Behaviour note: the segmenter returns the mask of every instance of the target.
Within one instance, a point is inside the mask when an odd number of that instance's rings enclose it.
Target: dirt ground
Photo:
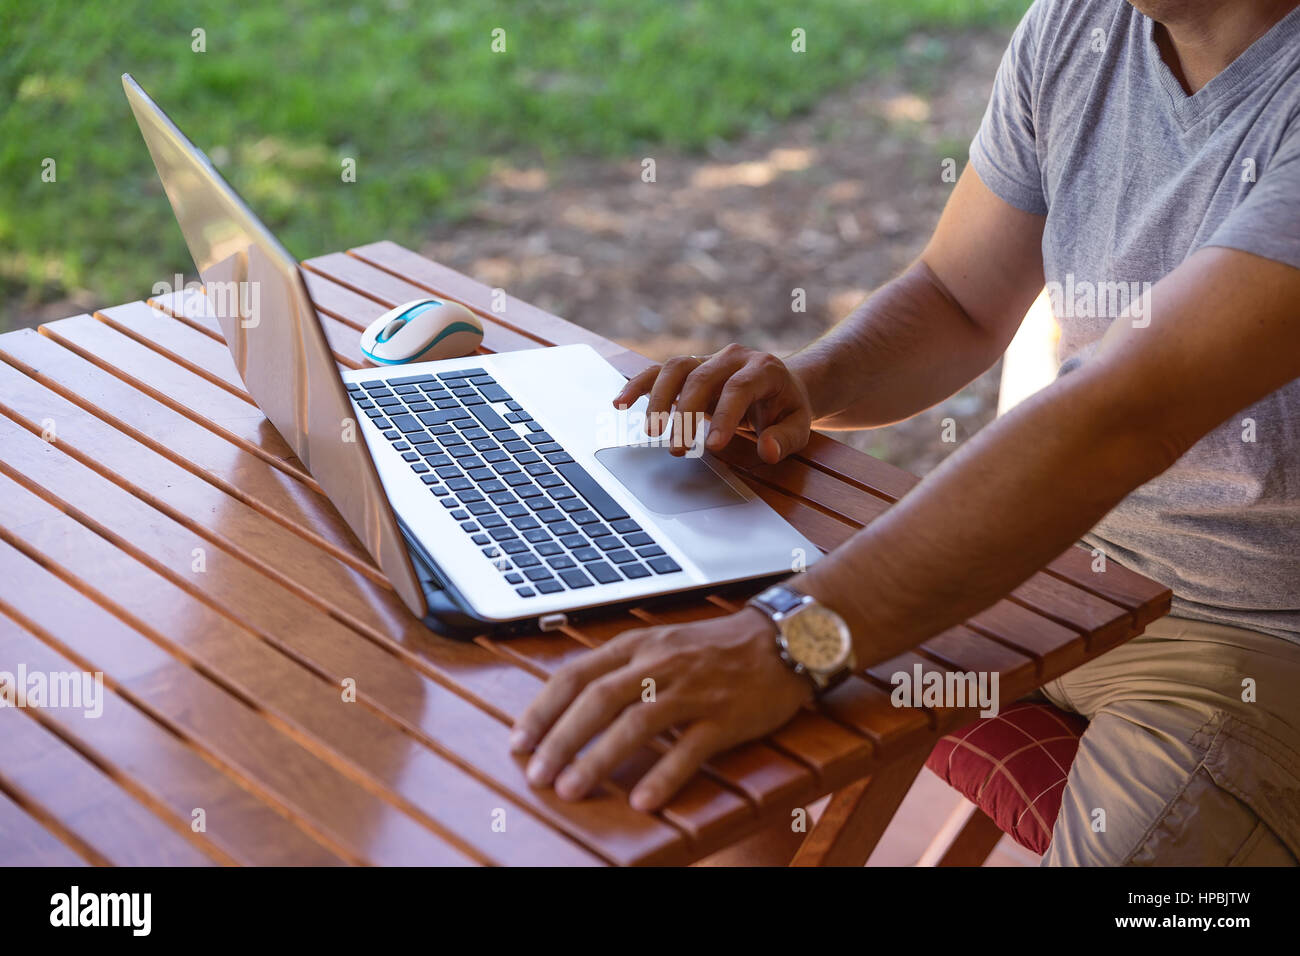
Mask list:
[[[499,166],[467,220],[438,229],[422,250],[426,255],[657,358],[711,352],[734,340],[785,355],[818,335],[918,255],[953,185],[941,177],[945,158],[964,166],[969,141],[978,126],[1006,38],[1000,34],[912,37],[900,54],[901,68],[832,95],[805,117],[694,157],[655,152],[614,163],[569,161],[554,169]],[[955,419],[958,443],[993,418],[997,400],[997,366],[948,401],[903,424],[836,437],[920,474],[926,472],[958,445],[940,440],[942,419]],[[806,312],[791,309],[795,289],[805,290]],[[654,161],[655,182],[641,179],[646,158]]]

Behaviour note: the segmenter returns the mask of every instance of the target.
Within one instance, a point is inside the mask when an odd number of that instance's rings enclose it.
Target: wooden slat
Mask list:
[[[250,505],[382,584],[386,579],[323,494],[167,406],[148,397],[45,336],[26,330],[0,337],[0,360],[108,423],[159,454],[169,458],[230,495]],[[29,413],[45,418],[39,409],[29,407]]]
[[[14,801],[0,788],[0,867],[64,866],[71,867],[86,866],[88,862]]]
[[[358,293],[371,298],[390,308],[408,301],[428,297],[428,291],[340,252],[305,261],[304,268]],[[487,352],[512,351],[540,347],[541,343],[495,321],[483,321],[484,335],[482,347]]]
[[[345,861],[239,785],[237,780],[224,775],[194,749],[130,704],[115,687],[116,676],[106,673],[102,715],[90,720],[57,708],[40,712],[38,717],[64,741],[76,741],[76,748],[99,767],[112,767],[118,779],[127,779],[155,806],[164,807],[188,828],[196,809],[203,809],[205,827],[202,837],[219,856],[236,863],[258,865],[336,865]],[[124,633],[125,626],[107,617],[79,594],[1,542],[0,560],[15,583],[44,600],[58,600],[79,611],[81,628],[96,622],[97,640],[105,641]],[[86,660],[72,661],[11,620],[0,615],[0,654],[7,660],[24,661],[30,671],[95,671]],[[21,603],[31,606],[30,597]]]
[[[75,515],[149,563],[151,573],[94,534],[59,556],[58,565],[73,568],[85,582],[118,595],[134,577],[132,613],[149,623],[154,639],[167,643],[183,638],[176,652],[203,655],[204,667],[221,674],[243,696],[269,708],[292,708],[292,723],[316,745],[344,750],[349,761],[362,765],[396,789],[390,795],[437,820],[450,783],[457,782],[448,765],[415,745],[392,725],[370,716],[380,700],[413,728],[436,736],[456,761],[469,765],[486,728],[493,727],[501,757],[516,771],[506,747],[507,728],[363,639],[349,638],[343,627],[284,590],[277,593],[248,569],[215,548],[209,549],[203,573],[192,573],[192,548],[204,540],[177,532],[164,517],[31,435],[0,419],[0,472],[39,476],[41,494],[58,501],[59,510]],[[639,826],[629,828],[629,843],[645,832],[651,820],[610,798],[611,813]],[[343,678],[355,679],[363,707],[341,710],[337,704]],[[477,733],[457,735],[447,730],[450,712],[462,707]],[[516,793],[529,806],[559,801],[550,794],[537,795],[526,785]],[[674,833],[663,828],[648,852],[658,852],[678,841]],[[236,607],[261,639],[238,627],[227,614]],[[27,515],[53,509],[27,495],[23,501]],[[222,612],[194,600],[180,586],[218,604]],[[303,662],[326,682],[290,664],[290,659]],[[29,526],[24,535],[30,544],[35,532]],[[395,838],[402,827],[386,827]],[[421,842],[414,839],[409,852],[416,852]],[[449,825],[446,834],[461,832]]]

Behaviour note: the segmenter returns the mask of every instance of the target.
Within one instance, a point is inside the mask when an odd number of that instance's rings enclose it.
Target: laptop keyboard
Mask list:
[[[347,383],[352,401],[367,415],[466,534],[522,598],[582,589],[682,571],[656,542],[483,368]]]

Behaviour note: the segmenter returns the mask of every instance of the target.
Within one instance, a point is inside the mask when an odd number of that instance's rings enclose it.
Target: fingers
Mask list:
[[[609,725],[630,704],[639,700],[642,677],[640,671],[626,667],[589,683],[553,726],[538,746],[527,768],[527,777],[530,784],[540,786],[550,784],[578,751]]]
[[[668,414],[689,375],[707,363],[691,356],[684,356],[671,359],[663,365],[650,391],[646,414],[646,433],[654,437],[662,434],[669,419]]]
[[[687,716],[673,697],[649,702],[639,700],[624,709],[614,722],[589,748],[570,763],[556,779],[555,790],[560,797],[567,800],[581,799],[600,781],[607,777],[654,737]]]
[[[761,399],[776,395],[781,391],[788,373],[778,360],[766,361],[770,356],[757,355],[728,379],[722,389],[713,411],[708,447],[715,450],[724,447],[731,439],[750,408]]]
[[[636,810],[649,811],[658,809],[676,793],[708,758],[722,748],[724,740],[723,732],[717,725],[708,721],[697,721],[686,730],[675,744],[641,779],[631,793],[629,801]]]
[[[802,450],[810,440],[811,430],[811,417],[807,410],[802,408],[793,411],[776,423],[765,428],[759,433],[757,447],[760,458],[769,464],[775,464],[785,457]]]
[[[647,393],[659,374],[662,366],[656,365],[642,371],[631,378],[613,400],[614,406],[621,410],[625,410],[643,395]]]
[[[515,723],[509,742],[512,752],[521,753],[530,751],[577,696],[593,681],[623,666],[630,657],[633,642],[615,639],[582,656],[576,661],[553,674],[533,701]]]

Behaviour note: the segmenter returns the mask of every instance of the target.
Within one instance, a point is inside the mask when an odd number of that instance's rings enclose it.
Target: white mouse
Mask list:
[[[377,364],[390,365],[467,356],[474,353],[483,340],[483,327],[478,317],[460,304],[430,297],[411,301],[390,310],[371,323],[361,336],[361,349],[368,358]]]

